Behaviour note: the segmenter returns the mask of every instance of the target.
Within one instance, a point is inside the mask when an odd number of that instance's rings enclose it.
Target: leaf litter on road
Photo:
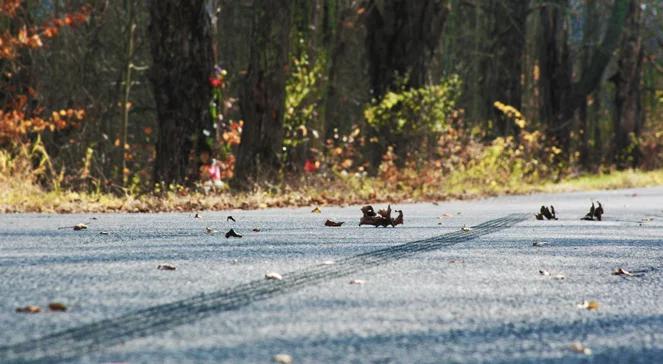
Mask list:
[[[593,311],[598,310],[599,306],[598,302],[594,300],[586,300],[576,304],[577,308],[584,309],[591,311]]]
[[[230,229],[225,235],[226,238],[230,238],[232,237],[236,238],[240,238],[244,237],[242,235],[237,233],[234,229]]]
[[[619,268],[612,272],[612,275],[625,276],[635,276],[632,273],[622,268]]]
[[[167,263],[163,264],[159,264],[157,267],[158,271],[159,270],[173,271],[176,270],[176,266],[172,264],[168,264]]]
[[[39,306],[31,305],[27,305],[27,306],[16,308],[16,312],[19,313],[24,313],[33,314],[41,312],[41,308]]]
[[[60,312],[64,312],[67,311],[67,306],[62,303],[58,302],[52,302],[48,304],[48,307],[50,311]]]
[[[327,218],[324,225],[328,227],[339,227],[343,225],[344,223],[345,222],[339,221],[339,222],[328,219]]]
[[[265,279],[268,280],[281,280],[283,279],[282,275],[276,272],[269,272],[265,274]]]

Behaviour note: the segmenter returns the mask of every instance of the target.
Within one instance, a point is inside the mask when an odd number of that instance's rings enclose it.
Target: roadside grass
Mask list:
[[[489,196],[543,192],[562,192],[642,187],[663,185],[663,170],[648,171],[628,170],[600,174],[586,175],[565,179],[557,183],[518,183],[518,178],[511,178],[503,183],[477,178],[452,178],[414,186],[399,182],[394,184],[375,178],[358,178],[354,177],[338,178],[331,181],[313,177],[308,177],[288,186],[257,189],[251,192],[238,193],[228,191],[208,195],[198,192],[179,191],[160,195],[119,196],[105,193],[86,193],[63,190],[45,190],[29,180],[7,176],[0,178],[0,213],[33,212],[81,213],[88,212],[165,212],[238,209],[256,209],[272,207],[291,207],[380,203],[419,202],[479,198]]]

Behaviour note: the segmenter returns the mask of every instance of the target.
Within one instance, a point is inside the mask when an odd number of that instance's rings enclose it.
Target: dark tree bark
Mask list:
[[[614,161],[619,168],[637,167],[640,157],[636,141],[640,134],[642,123],[644,118],[641,97],[642,64],[644,55],[641,34],[641,0],[630,0],[624,35],[621,46],[620,55],[618,61],[618,72],[611,78],[615,84],[615,102],[616,108],[614,120],[615,145]]]
[[[500,101],[521,110],[522,102],[522,90],[521,79],[523,68],[523,58],[526,39],[526,22],[529,3],[525,0],[493,0],[490,5],[495,21],[490,35],[494,40],[491,45],[491,53],[495,56],[490,60],[488,70],[483,74],[490,83],[481,89],[486,93],[484,98],[487,109],[491,109],[494,101]],[[497,118],[498,131],[503,135],[510,134],[512,126],[505,118]]]
[[[582,103],[586,102],[587,98],[598,86],[619,42],[627,12],[628,0],[615,0],[602,41],[592,53],[590,62],[580,71],[581,77],[577,81],[573,81],[573,74],[569,57],[566,26],[564,18],[564,12],[568,7],[568,0],[558,0],[553,3],[548,3],[541,7],[541,19],[542,23],[540,63],[541,70],[540,87],[542,100],[541,119],[548,125],[548,129],[563,152],[568,154],[572,127],[572,119]]]
[[[366,16],[367,38],[367,45],[372,96],[379,98],[387,92],[395,87],[398,79],[403,77],[407,78],[406,87],[420,87],[425,84],[428,73],[428,67],[435,53],[448,12],[445,2],[440,0],[371,0]]]
[[[409,88],[418,88],[424,86],[429,76],[429,67],[434,57],[449,10],[445,0],[370,0],[365,20],[367,35],[366,44],[371,95],[378,100],[388,92],[402,86]],[[388,145],[394,142],[389,134],[390,130],[379,130],[371,129],[367,134],[370,140],[378,140],[367,145],[367,157],[369,161],[371,173],[376,173]],[[397,154],[403,151],[397,150]]]
[[[159,127],[154,174],[155,183],[185,183],[189,173],[195,173],[195,157],[192,159],[192,152],[197,152],[207,140],[203,130],[212,131],[212,122],[209,116],[209,104],[211,92],[208,80],[213,68],[213,43],[210,17],[205,8],[206,0],[179,1],[175,0],[150,0],[149,7],[151,21],[149,27],[153,63],[150,78],[153,87]]]
[[[285,84],[287,72],[293,2],[289,0],[271,0],[254,2],[253,23],[250,50],[250,61],[248,71],[243,86],[240,102],[241,113],[244,121],[244,125],[235,168],[235,184],[239,187],[247,187],[247,182],[252,183],[274,180],[278,175],[283,135],[283,120],[285,96]]]

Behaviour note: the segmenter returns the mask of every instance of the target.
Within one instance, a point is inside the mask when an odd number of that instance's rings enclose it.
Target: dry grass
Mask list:
[[[0,177],[0,212],[49,212],[64,213],[87,212],[152,212],[242,209],[328,205],[342,205],[385,202],[403,202],[440,201],[454,199],[465,199],[506,194],[523,194],[537,192],[558,192],[639,187],[663,185],[663,170],[646,172],[630,170],[599,175],[589,175],[566,180],[556,184],[550,183],[541,185],[503,186],[499,184],[478,184],[470,186],[433,186],[429,185],[414,187],[398,184],[394,186],[379,180],[364,178],[349,178],[332,182],[325,182],[315,179],[302,180],[297,188],[289,187],[266,189],[261,189],[248,193],[238,193],[224,192],[212,195],[205,195],[201,193],[173,192],[163,196],[150,195],[121,197],[109,194],[83,193],[68,191],[45,191],[37,185],[21,178],[11,177]]]

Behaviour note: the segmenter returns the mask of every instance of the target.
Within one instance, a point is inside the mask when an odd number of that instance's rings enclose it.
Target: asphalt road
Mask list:
[[[359,207],[336,208],[322,207],[322,214],[311,214],[311,208],[251,211],[203,212],[198,220],[191,214],[0,215],[0,363],[56,362],[77,363],[272,363],[274,354],[289,354],[295,363],[663,363],[663,188],[580,193],[546,194],[430,204],[403,204],[405,225],[394,228],[358,227]],[[606,209],[603,222],[580,221],[592,199],[601,201]],[[543,204],[555,204],[560,221],[534,221],[533,214]],[[15,313],[16,308],[36,304],[44,311],[36,314]],[[67,312],[50,312],[45,306],[54,301],[66,304]],[[327,218],[347,222],[341,228],[323,227]],[[599,305],[596,311],[578,307],[577,303],[595,300]],[[231,227],[245,237],[227,240],[223,234]],[[268,281],[263,278],[268,271],[283,274],[282,281]],[[619,267],[635,274],[625,278],[610,274]],[[570,346],[580,342],[592,353],[576,353]],[[77,231],[67,228],[79,223],[87,223],[88,230]],[[157,270],[159,264],[175,264],[176,271]],[[220,232],[209,236],[204,229],[208,226]],[[533,242],[547,242],[543,247],[533,246]],[[353,280],[364,280],[365,284],[349,284]],[[225,221],[230,214],[238,221]]]

